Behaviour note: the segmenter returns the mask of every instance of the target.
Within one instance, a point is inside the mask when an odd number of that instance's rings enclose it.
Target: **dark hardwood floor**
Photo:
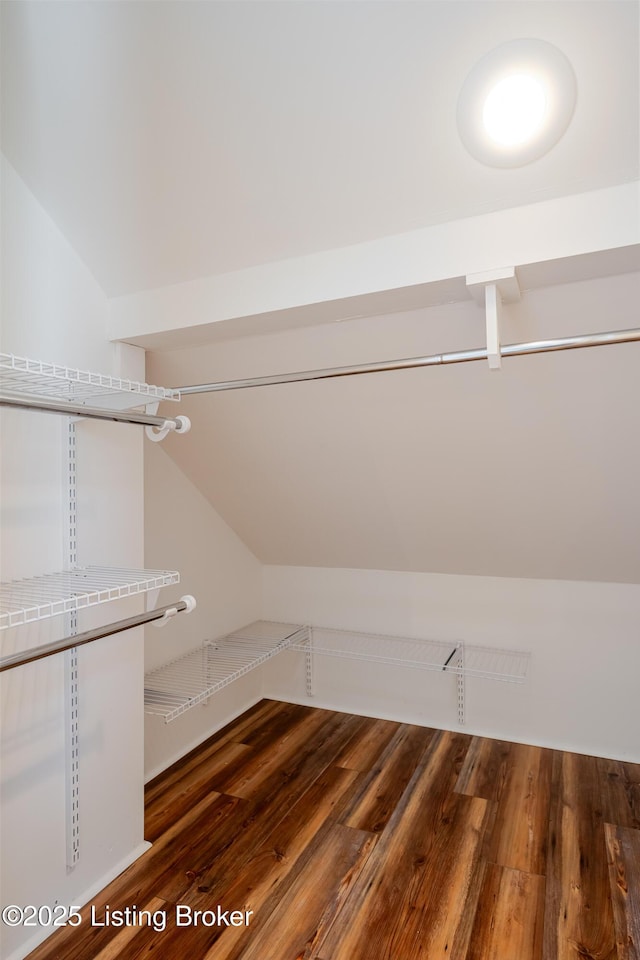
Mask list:
[[[135,960],[154,957],[199,960],[485,960],[640,960],[640,766],[265,700],[151,782],[146,791],[146,836],[154,846],[92,901],[97,921],[128,907],[149,911],[156,924],[92,926],[89,905],[78,928],[63,928],[29,956],[31,960]]]

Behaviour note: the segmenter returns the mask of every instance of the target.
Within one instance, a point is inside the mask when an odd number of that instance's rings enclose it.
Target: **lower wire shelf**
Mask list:
[[[314,655],[453,673],[457,677],[459,722],[464,724],[464,681],[467,676],[522,684],[526,679],[530,658],[529,652],[464,644],[460,641],[436,641],[265,621],[258,621],[214,641],[209,641],[145,675],[145,712],[162,717],[168,723],[284,650],[297,651],[306,654],[307,692],[311,696]]]
[[[291,646],[296,641],[303,641],[307,628],[300,625],[267,621],[259,621],[214,641],[208,641],[178,658],[146,674],[144,701],[146,713],[161,716],[168,723],[196,705],[203,703],[220,690]]]

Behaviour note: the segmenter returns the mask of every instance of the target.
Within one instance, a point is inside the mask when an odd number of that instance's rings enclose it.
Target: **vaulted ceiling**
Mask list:
[[[638,4],[633,0],[497,0],[363,0],[275,2],[78,2],[4,0],[2,6],[2,136],[4,153],[111,297],[396,234],[434,224],[626,182],[637,177],[639,149]],[[537,163],[506,172],[481,165],[464,151],[456,129],[456,104],[463,81],[476,62],[498,44],[517,37],[537,37],[556,45],[569,58],[577,78],[578,100],[572,124],[558,145]]]
[[[517,269],[525,294],[504,311],[505,342],[637,326],[640,281],[638,4],[634,0],[355,2],[6,2],[2,3],[3,152],[91,270],[111,300],[110,337],[146,347],[150,381],[174,385],[481,347],[484,321],[465,284],[465,274],[511,265]],[[640,343],[595,350],[512,359],[497,373],[480,364],[186,398],[182,404],[195,423],[191,434],[166,441],[170,455],[263,562],[640,583]],[[575,70],[579,98],[569,130],[549,153],[525,167],[504,170],[484,166],[465,152],[456,129],[456,101],[468,71],[489,49],[517,37],[539,37],[562,49]]]

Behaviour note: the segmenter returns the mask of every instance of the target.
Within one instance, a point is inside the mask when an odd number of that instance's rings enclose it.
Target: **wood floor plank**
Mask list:
[[[354,771],[333,766],[327,769],[257,849],[238,873],[230,878],[226,887],[201,898],[201,904],[206,907],[208,902],[222,899],[225,903],[242,905],[242,909],[251,910],[255,918],[269,917],[295,878],[295,870],[303,857],[307,868],[310,854],[315,848],[316,839],[322,828],[331,818],[337,804],[358,774]],[[254,934],[254,929],[231,928],[224,930],[221,939],[217,942],[216,959],[227,960],[242,953],[242,945]]]
[[[454,790],[464,795],[480,797],[489,800],[499,800],[507,779],[512,744],[503,741],[477,737],[473,737]]]
[[[242,821],[236,823],[236,835],[224,847],[220,846],[199,875],[197,884],[183,894],[183,902],[201,907],[199,893],[211,895],[225,889],[231,878],[239,873],[255,851],[266,839],[312,785],[330,765],[335,753],[343,747],[360,728],[362,718],[334,713],[329,719],[325,718],[321,729],[316,730],[316,738],[309,741],[293,756],[287,757],[287,763],[273,772],[248,801],[244,801]]]
[[[218,882],[196,898],[192,897],[190,901],[197,908],[206,909],[213,903],[222,902],[253,911],[254,922],[251,931],[240,928],[223,930],[220,940],[216,940],[216,957],[225,958],[242,955],[243,944],[254,934],[256,923],[264,922],[287,892],[302,864],[306,866],[324,826],[331,830],[332,815],[341,798],[358,775],[356,771],[331,766],[312,785],[285,817],[235,872],[217,878]]]
[[[207,763],[200,764],[180,778],[174,785],[174,789],[164,795],[164,803],[160,795],[147,805],[145,817],[145,839],[153,843],[162,833],[183,816],[185,812],[213,792],[211,786],[213,777],[224,775],[229,766],[246,757],[246,753],[251,753],[251,748],[242,743],[229,741],[211,755]]]
[[[265,700],[258,703],[215,734],[193,749],[145,785],[145,807],[147,808],[158,798],[161,802],[170,795],[178,782],[185,776],[200,766],[207,765],[211,757],[230,741],[242,742],[242,736],[245,731],[269,721],[269,718],[277,714],[279,704],[275,701]]]
[[[58,960],[58,956],[66,960],[92,960],[118,932],[115,928],[91,926],[90,911],[92,905],[100,915],[107,904],[119,910],[149,902],[157,896],[159,890],[176,878],[180,878],[183,888],[194,882],[188,875],[193,865],[194,850],[198,851],[225,818],[230,816],[245,803],[237,798],[224,797],[214,794],[202,801],[161,837],[146,853],[108,885],[81,911],[82,923],[77,927],[63,927],[29,956],[29,960]],[[159,898],[172,902],[171,898],[165,896]],[[160,935],[153,933],[156,941]]]
[[[233,950],[225,952],[226,930],[220,941],[203,960],[291,960],[309,958],[315,955],[314,947],[323,936],[359,874],[376,840],[367,832],[354,830],[337,824],[331,824],[317,836],[317,842],[309,849],[306,862],[284,896],[275,903],[271,912],[258,919],[247,944],[235,944]]]
[[[161,956],[170,958],[188,955],[197,960],[273,960],[307,956],[306,943],[313,940],[315,930],[321,930],[331,913],[331,904],[336,909],[375,840],[370,834],[350,830],[329,822],[316,834],[305,861],[297,872],[297,883],[289,884],[285,895],[275,897],[268,910],[250,918],[248,927],[239,928],[208,926],[198,923],[188,929],[188,954],[185,950],[185,929],[177,926],[173,919],[162,936]],[[123,960],[149,960],[158,956],[158,941],[151,931],[144,930],[124,949]],[[232,904],[225,901],[224,909]]]
[[[485,867],[483,880],[465,960],[530,960],[542,960],[545,878],[489,863]]]
[[[500,792],[493,830],[484,853],[487,861],[528,873],[544,876],[546,867],[549,813],[551,800],[551,776],[553,751],[520,744],[512,744],[508,755],[503,785]]]
[[[399,722],[367,718],[367,724],[362,729],[361,733],[353,739],[335,759],[335,765],[363,772],[369,772],[401,725]]]
[[[277,706],[276,710],[265,717],[258,723],[243,726],[243,729],[234,735],[234,739],[251,747],[255,750],[262,750],[271,747],[273,743],[286,736],[288,731],[295,729],[297,725],[317,715],[319,711],[311,706],[289,703],[279,703],[271,701]],[[331,711],[324,711],[327,716]]]
[[[280,820],[270,820],[271,829],[259,838],[257,831],[253,832],[244,857],[236,856],[234,870],[227,870],[220,861],[215,872],[211,872],[184,901],[196,908],[205,909],[213,903],[222,899],[249,905],[254,909],[256,904],[266,896],[264,888],[270,890],[279,885],[325,821],[331,817],[341,797],[349,788],[358,773],[331,766],[324,771]]]
[[[604,872],[608,873],[600,788],[596,758],[569,753],[558,753],[554,759],[553,788],[545,901],[544,960],[617,960],[610,891],[602,881]]]
[[[406,724],[402,724],[388,744],[385,750],[379,754],[377,762],[363,779],[361,787],[346,811],[341,822],[353,828],[378,833],[384,829],[432,739],[435,732],[431,730]]]
[[[618,960],[640,960],[640,830],[606,823],[604,827],[608,853],[608,864],[616,941],[618,950]]]
[[[470,739],[457,734],[439,733],[435,737],[343,907],[315,955],[320,960],[370,960],[374,943],[376,960],[395,960],[399,957],[419,960],[449,958],[469,898],[478,897],[471,884],[479,854],[488,801],[453,794],[453,789]]]
[[[165,900],[155,897],[141,908],[141,924],[127,926],[120,928],[118,933],[96,954],[94,960],[120,960],[133,939],[138,936],[144,930],[149,927],[157,932],[154,922],[154,915],[159,914],[166,917],[168,911],[174,905],[169,905]],[[96,917],[101,920],[105,915],[98,912]],[[162,921],[158,917],[157,926],[161,926]],[[146,916],[147,912],[150,916],[148,920]]]
[[[604,821],[608,823],[640,830],[640,773],[637,765],[614,760],[610,760],[598,758],[596,762],[602,791],[602,805]]]
[[[103,891],[105,897],[111,896],[111,903],[137,903],[148,887],[156,891],[164,891],[163,898],[171,901],[179,897],[197,877],[202,862],[212,855],[235,835],[238,823],[242,823],[247,815],[247,804],[238,798],[214,794],[204,799],[174,824],[154,843],[149,851]]]
[[[219,792],[247,799],[257,794],[262,784],[266,781],[277,771],[303,752],[308,744],[319,734],[323,727],[332,725],[334,716],[330,711],[318,710],[301,714],[295,724],[287,724],[285,730],[278,736],[258,749],[253,749],[246,758],[240,758],[238,763],[229,765],[228,775],[214,776],[212,783]]]

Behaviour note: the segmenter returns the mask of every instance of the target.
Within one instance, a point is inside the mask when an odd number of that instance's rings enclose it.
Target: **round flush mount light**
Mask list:
[[[519,167],[538,159],[554,146],[562,136],[570,123],[576,100],[576,81],[571,65],[563,53],[550,43],[535,39],[519,39],[502,44],[479,61],[469,74],[460,93],[457,115],[459,134],[467,150],[483,164],[499,167]]]

